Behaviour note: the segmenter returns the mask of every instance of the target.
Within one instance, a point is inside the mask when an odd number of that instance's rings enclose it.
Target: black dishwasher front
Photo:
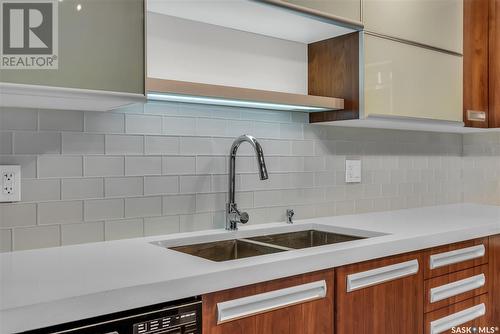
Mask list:
[[[142,334],[201,334],[201,299],[196,297],[182,300],[175,302],[164,303],[112,314],[97,317],[30,331],[22,333],[31,334]]]

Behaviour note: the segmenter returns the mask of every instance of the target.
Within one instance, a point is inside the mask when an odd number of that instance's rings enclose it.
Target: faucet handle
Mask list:
[[[249,214],[246,212],[241,212],[240,215],[240,221],[242,224],[246,224],[249,220]]]

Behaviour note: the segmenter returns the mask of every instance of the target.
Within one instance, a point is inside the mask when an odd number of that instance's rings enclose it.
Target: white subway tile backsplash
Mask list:
[[[162,174],[170,174],[174,175],[189,174],[196,174],[196,158],[193,156],[166,156],[168,157],[163,157]]]
[[[223,119],[198,118],[196,121],[196,134],[199,136],[224,136],[225,132],[228,127],[228,121]]]
[[[12,230],[8,229],[0,229],[0,252],[7,252],[12,251]]]
[[[174,194],[179,192],[179,176],[146,176],[144,180],[144,195],[170,194]]]
[[[226,157],[222,156],[198,156],[196,159],[196,174],[222,174],[227,172],[226,166],[227,164]]]
[[[298,113],[155,102],[106,112],[0,108],[0,164],[20,164],[22,168],[22,203],[0,205],[0,251],[79,243],[223,227],[228,187],[228,153],[234,138],[245,133],[256,136],[263,147],[270,178],[264,181],[259,180],[253,148],[245,142],[240,146],[236,163],[236,199],[239,207],[250,213],[252,224],[284,220],[286,208],[295,208],[297,219],[328,215],[385,210],[472,200],[500,205],[500,157],[500,137],[495,134],[473,135],[439,134],[377,129],[361,129],[308,125],[308,114]],[[345,185],[345,159],[352,156],[363,160],[362,183]],[[38,232],[42,237],[35,241]]]
[[[228,191],[228,187],[229,183],[227,174],[224,174],[220,175],[212,175],[211,182],[211,188],[212,192],[224,192]],[[240,189],[241,185],[241,179],[240,175],[236,175],[235,177],[235,181],[236,189]]]
[[[226,193],[211,193],[207,194],[196,194],[196,212],[212,212],[225,209],[226,197]]]
[[[305,156],[312,156],[314,153],[314,142],[310,140],[296,140],[292,141],[291,146],[292,155]]]
[[[138,196],[143,194],[144,186],[143,177],[115,177],[111,178],[105,178],[105,197],[119,197],[134,196]]]
[[[83,221],[83,201],[60,201],[58,202],[43,202],[38,204],[38,224],[42,225],[49,224],[63,224],[70,223],[79,222]]]
[[[203,154],[213,154],[213,142],[210,138],[198,137],[180,137],[180,154],[186,155]]]
[[[47,130],[70,131],[83,131],[84,116],[84,112],[80,111],[64,110],[39,110],[39,126],[40,130]]]
[[[149,197],[127,198],[125,200],[125,217],[129,218],[142,217],[149,217],[160,216],[162,213],[162,197],[156,196],[158,197]]]
[[[94,242],[104,241],[104,222],[88,222],[84,223],[61,225],[61,237],[62,245],[68,245],[85,243]]]
[[[38,126],[38,115],[37,111],[33,109],[15,108],[0,108],[0,130],[37,130]]]
[[[173,136],[182,135],[186,135],[188,136],[196,134],[196,119],[187,117],[163,117],[162,121],[163,125],[163,134]]]
[[[144,137],[135,135],[106,135],[105,150],[106,154],[115,155],[136,155],[144,153]]]
[[[56,179],[29,179],[23,178],[21,181],[21,187],[22,201],[27,202],[38,201],[61,200],[61,189],[60,180]]]
[[[144,235],[144,224],[143,219],[125,219],[127,220],[110,221],[105,223],[105,240],[113,240],[140,237]]]
[[[162,134],[162,119],[160,116],[142,115],[132,115],[128,114],[124,117],[126,117],[126,133],[145,134]]]
[[[4,155],[12,154],[12,146],[13,148],[12,141],[12,133],[10,132],[0,132],[0,154],[6,154]]]
[[[85,205],[84,216],[85,221],[93,221],[113,219],[123,218],[125,209],[124,199],[104,199],[102,200],[93,200],[85,201]]]
[[[44,177],[74,177],[83,175],[83,158],[80,156],[39,156],[38,161],[38,176],[43,178]]]
[[[104,182],[103,178],[84,178],[80,179],[62,179],[62,200],[73,199],[79,199],[100,198],[104,196]]]
[[[104,154],[104,135],[100,134],[71,133],[62,133],[62,148],[63,154]]]
[[[14,133],[14,138],[13,142],[14,146],[14,154],[57,154],[61,153],[61,134],[56,132],[32,132],[18,131]]]
[[[36,225],[37,220],[36,213],[36,204],[25,204],[21,203],[19,204],[0,204],[0,228],[8,228],[15,227]]]
[[[182,215],[180,217],[180,232],[187,232],[201,230],[206,230],[215,228],[213,221],[213,217],[211,213],[202,213],[204,214]]]
[[[125,130],[125,114],[113,113],[94,112],[88,111],[90,112],[85,112],[85,127],[87,132],[112,133],[123,133]]]
[[[211,188],[211,179],[209,175],[204,175],[200,176],[180,176],[180,192],[183,193],[209,192]]]
[[[166,215],[185,214],[196,213],[196,195],[175,195],[173,196],[163,196],[163,214]]]
[[[284,139],[304,139],[303,129],[303,125],[299,123],[296,124],[292,123],[286,124],[288,123],[284,123],[280,124],[280,137]]]
[[[60,225],[52,225],[50,226],[43,226],[20,228],[13,230],[13,250],[24,250],[42,248],[60,246]]]
[[[124,175],[125,171],[125,163],[124,157],[114,156],[86,156],[85,159],[85,176],[120,176]]]
[[[162,157],[125,157],[125,175],[162,175]]]
[[[179,154],[179,137],[157,136],[145,136],[145,154],[150,155],[158,155]]]
[[[176,233],[180,232],[180,221],[179,216],[163,216],[165,217],[144,218],[144,235],[147,236],[160,235],[167,234]]]

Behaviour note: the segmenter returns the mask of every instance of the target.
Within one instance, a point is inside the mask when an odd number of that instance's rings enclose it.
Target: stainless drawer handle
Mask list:
[[[217,303],[217,324],[223,323],[286,307],[297,304],[324,298],[327,292],[327,286],[325,280],[303,284],[291,287],[245,297],[223,302]]]
[[[366,271],[348,275],[347,278],[347,292],[353,291],[378,284],[412,275],[417,273],[419,269],[419,264],[417,259],[387,266],[386,266]]]
[[[430,269],[434,269],[453,264],[473,259],[479,258],[485,255],[485,245],[479,245],[456,250],[438,254],[430,255]]]
[[[483,122],[486,121],[486,112],[484,111],[471,110],[467,110],[467,119],[471,121],[479,121]]]
[[[460,325],[476,319],[486,314],[486,308],[483,302],[482,304],[474,306],[470,308],[464,310],[431,322],[430,325],[430,334],[438,334],[444,332]]]
[[[431,303],[439,301],[479,288],[483,287],[486,283],[486,279],[484,273],[482,274],[450,283],[448,284],[433,288],[430,289],[430,299]]]

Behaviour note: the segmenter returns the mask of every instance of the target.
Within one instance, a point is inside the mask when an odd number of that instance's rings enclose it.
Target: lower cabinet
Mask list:
[[[334,274],[333,270],[327,270],[241,287],[208,294],[203,296],[203,334],[314,334],[333,333],[333,302]]]
[[[336,268],[242,287],[203,295],[203,333],[209,334],[406,334],[473,333],[500,333],[500,277],[500,234],[487,238],[476,239],[409,253],[352,264]]]
[[[494,327],[490,325],[489,318],[490,307],[489,306],[489,294],[484,294],[477,297],[469,299],[465,301],[450,305],[432,312],[425,315],[425,334],[452,333],[480,333],[478,328],[478,330],[473,332],[472,328],[477,327],[485,328]],[[483,331],[481,333],[496,333],[493,331]]]
[[[422,259],[420,253],[412,253],[403,255],[369,261],[341,267],[336,269],[335,323],[336,333],[341,334],[379,333],[390,334],[412,333],[417,334],[422,334],[423,312],[423,272],[421,267]]]

